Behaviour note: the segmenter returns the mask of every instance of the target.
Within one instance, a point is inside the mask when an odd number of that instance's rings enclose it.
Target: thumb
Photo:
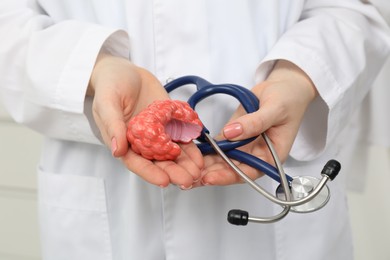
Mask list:
[[[113,105],[116,103],[110,103],[106,102],[103,110],[100,105],[96,105],[101,109],[94,109],[94,115],[95,121],[101,133],[104,142],[111,150],[113,156],[118,157],[125,155],[128,150],[128,142],[126,136],[127,127],[124,121],[123,113],[121,107],[118,105]]]
[[[126,124],[121,120],[112,120],[109,127],[108,132],[108,137],[110,141],[110,148],[113,156],[116,157],[121,157],[125,155],[127,153],[129,145],[126,136],[126,129],[127,131]]]
[[[223,134],[225,138],[232,141],[241,140],[257,136],[264,132],[268,129],[280,122],[280,113],[275,109],[264,106],[262,108],[255,112],[248,114],[246,114],[231,121],[223,128]]]

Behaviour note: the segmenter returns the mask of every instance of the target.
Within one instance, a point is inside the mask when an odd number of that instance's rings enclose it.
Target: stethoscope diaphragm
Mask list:
[[[292,201],[302,199],[309,195],[313,191],[314,187],[318,185],[319,179],[309,176],[298,176],[293,178],[293,179],[290,183],[290,192]],[[327,185],[325,185],[320,192],[320,193],[311,200],[301,205],[293,206],[289,209],[293,212],[298,213],[306,213],[315,211],[320,209],[326,205],[330,198],[330,193],[329,189]],[[282,185],[279,185],[276,190],[276,196],[280,199],[285,199],[285,193]]]

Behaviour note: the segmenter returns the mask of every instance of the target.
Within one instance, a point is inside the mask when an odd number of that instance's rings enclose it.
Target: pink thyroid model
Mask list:
[[[127,135],[127,139],[131,145],[132,150],[147,159],[154,160],[174,160],[180,155],[181,151],[180,146],[176,143],[188,143],[200,136],[203,127],[198,115],[186,102],[177,100],[156,100],[144,110],[130,120],[128,124]]]

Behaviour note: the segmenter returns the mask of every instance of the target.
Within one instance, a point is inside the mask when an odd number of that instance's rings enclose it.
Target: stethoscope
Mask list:
[[[273,223],[285,217],[290,211],[300,213],[306,213],[315,211],[326,205],[330,197],[330,192],[326,183],[336,177],[342,167],[339,162],[335,160],[328,161],[321,172],[322,178],[318,179],[310,176],[303,176],[291,177],[285,173],[281,162],[271,141],[265,133],[260,134],[267,144],[275,163],[276,168],[270,164],[252,155],[236,149],[251,142],[258,137],[255,137],[239,141],[216,141],[211,137],[208,129],[204,127],[200,136],[197,140],[197,146],[203,154],[217,153],[241,178],[255,190],[272,202],[281,206],[282,210],[279,214],[269,217],[259,217],[249,216],[248,212],[242,210],[234,209],[230,210],[227,218],[229,223],[237,225],[245,225],[249,222],[262,223]],[[249,114],[258,110],[260,105],[256,96],[249,90],[241,86],[230,84],[221,84],[215,85],[197,76],[185,76],[172,80],[165,85],[165,89],[170,92],[182,86],[192,84],[196,86],[197,90],[187,101],[191,108],[195,110],[196,105],[205,98],[215,94],[226,94],[236,98]],[[231,159],[239,161],[259,170],[281,184],[276,188],[276,196],[274,196],[251,179],[234,164]]]

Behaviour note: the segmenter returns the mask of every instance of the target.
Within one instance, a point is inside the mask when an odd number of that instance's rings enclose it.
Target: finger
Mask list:
[[[135,153],[130,148],[124,157],[121,158],[126,167],[149,183],[157,185],[161,187],[165,187],[171,183],[178,185],[183,189],[190,189],[195,180],[199,180],[201,169],[199,166],[203,163],[196,163],[188,156],[186,154],[180,155],[176,161],[150,161]]]
[[[121,157],[121,160],[128,169],[146,181],[150,183],[161,187],[165,187],[169,185],[170,179],[167,173],[160,167],[156,165],[151,161],[146,159],[139,155],[135,153],[130,149],[125,155]]]
[[[212,167],[206,170],[202,179],[202,183],[205,185],[218,185],[222,186],[234,184],[238,183],[242,183],[245,181],[237,173],[226,165],[219,164]],[[250,179],[254,180],[263,175],[260,172],[244,164],[237,165],[241,171],[247,175]]]
[[[265,105],[257,111],[253,113],[243,115],[233,120],[226,125],[223,129],[223,134],[225,138],[233,141],[237,140],[241,140],[257,136],[264,132],[268,129],[279,124],[285,120],[285,114],[280,106],[272,105],[267,106]]]
[[[194,180],[192,176],[186,169],[179,165],[174,161],[159,161],[154,163],[163,170],[169,177],[169,182],[178,186],[182,189],[188,189],[192,188],[192,187]]]
[[[188,144],[186,145],[182,145],[182,150],[180,156],[174,161],[160,161],[155,163],[167,173],[170,179],[170,182],[178,186],[183,189],[188,189],[192,188],[193,184],[200,180],[201,172],[202,167],[203,169],[203,160],[202,156],[197,148],[194,144]]]
[[[229,165],[216,155],[208,155],[205,159],[206,166],[202,173],[202,185],[228,185],[238,183],[242,183],[243,181],[239,174],[232,169]],[[254,180],[264,175],[258,170],[240,162],[236,160],[232,160],[233,163],[246,175],[251,179]]]
[[[203,174],[201,181],[202,184],[206,186],[223,185],[227,185],[240,182],[240,178],[229,169],[225,163],[218,163],[204,169]]]
[[[194,143],[189,143],[191,144],[187,144],[181,145],[181,147],[183,155],[184,155],[191,160],[193,169],[192,173],[191,173],[195,180],[199,180],[201,172],[201,171],[204,167],[204,161],[203,156],[199,149],[198,148]]]

